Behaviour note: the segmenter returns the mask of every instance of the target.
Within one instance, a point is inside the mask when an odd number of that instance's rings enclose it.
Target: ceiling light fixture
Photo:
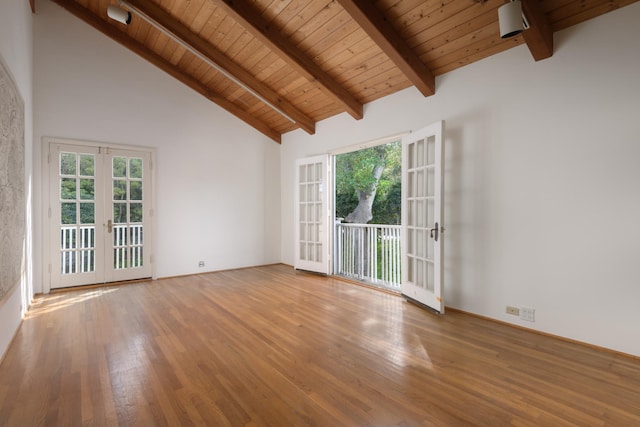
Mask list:
[[[132,19],[131,13],[122,9],[117,6],[113,5],[109,5],[107,9],[107,13],[108,17],[121,23],[127,25],[131,24],[131,17]]]
[[[511,0],[510,2],[500,7],[498,11],[500,34],[501,39],[508,38],[518,35],[524,31],[522,30],[530,28],[528,22],[522,11],[522,5],[520,0]]]
[[[138,8],[124,0],[119,0],[119,4],[125,7],[178,44],[198,58],[212,67],[234,83],[258,99],[270,108],[292,123],[298,122],[282,110],[266,99],[256,91],[248,86],[243,82],[202,53],[163,26],[154,19]],[[113,7],[121,11],[123,10],[115,6],[109,6],[108,11]],[[126,12],[130,16],[131,12]]]

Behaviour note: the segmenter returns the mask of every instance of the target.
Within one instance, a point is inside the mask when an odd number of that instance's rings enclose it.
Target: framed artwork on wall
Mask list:
[[[2,57],[0,57],[0,305],[4,302],[5,298],[19,285],[24,275],[26,264],[25,256],[26,252],[26,229],[25,178],[24,103],[10,72]]]

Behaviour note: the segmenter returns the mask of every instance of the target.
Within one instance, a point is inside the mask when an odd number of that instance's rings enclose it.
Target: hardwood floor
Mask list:
[[[476,425],[489,426],[640,425],[640,361],[539,335],[459,313],[437,316],[408,303],[400,297],[332,279],[294,271],[288,266],[269,266],[119,286],[52,294],[37,299],[0,366],[0,426],[71,425],[351,426]]]

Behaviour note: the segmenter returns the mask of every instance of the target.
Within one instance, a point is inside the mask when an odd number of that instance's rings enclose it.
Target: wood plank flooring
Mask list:
[[[640,425],[640,361],[547,337],[459,313],[435,316],[395,296],[333,279],[300,272],[280,265],[184,277],[129,285],[50,294],[37,299],[0,366],[0,426],[143,425],[280,426],[455,426],[474,425],[489,426]]]

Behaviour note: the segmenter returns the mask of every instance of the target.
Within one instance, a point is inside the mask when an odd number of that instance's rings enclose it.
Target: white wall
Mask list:
[[[34,27],[35,71],[35,159],[38,182],[41,178],[41,138],[45,136],[154,147],[157,151],[156,174],[156,205],[157,231],[155,256],[158,277],[163,277],[280,262],[279,145],[232,116],[203,97],[50,2],[39,2]],[[41,206],[38,202],[38,236],[42,235]],[[198,269],[198,260],[205,260],[206,268]],[[42,270],[38,269],[35,277],[42,277]],[[43,194],[38,186],[38,200]]]
[[[556,34],[554,57],[535,63],[524,45],[437,78],[437,94],[424,99],[413,87],[365,106],[365,119],[356,122],[345,114],[320,122],[313,137],[297,131],[284,136],[282,151],[282,262],[293,263],[293,173],[295,159],[409,130],[415,130],[440,119],[446,120],[446,196],[445,303],[451,307],[640,356],[640,277],[637,266],[640,261],[640,59],[637,24],[640,20],[640,4],[635,4]],[[520,305],[536,308],[536,323],[529,323],[505,314],[505,305]]]
[[[22,0],[3,0],[0,4],[0,54],[11,73],[24,102],[25,110],[25,182],[27,186],[27,213],[31,211],[31,202],[29,198],[32,179],[32,173],[33,107],[32,60],[33,55],[32,38],[32,19],[29,2]],[[23,285],[23,289],[17,289],[0,304],[0,359],[5,352],[20,323],[22,316],[22,311],[30,301],[33,295],[31,288],[32,282],[31,241],[32,229],[29,215],[26,223],[27,239],[26,246],[27,250],[26,269]]]

